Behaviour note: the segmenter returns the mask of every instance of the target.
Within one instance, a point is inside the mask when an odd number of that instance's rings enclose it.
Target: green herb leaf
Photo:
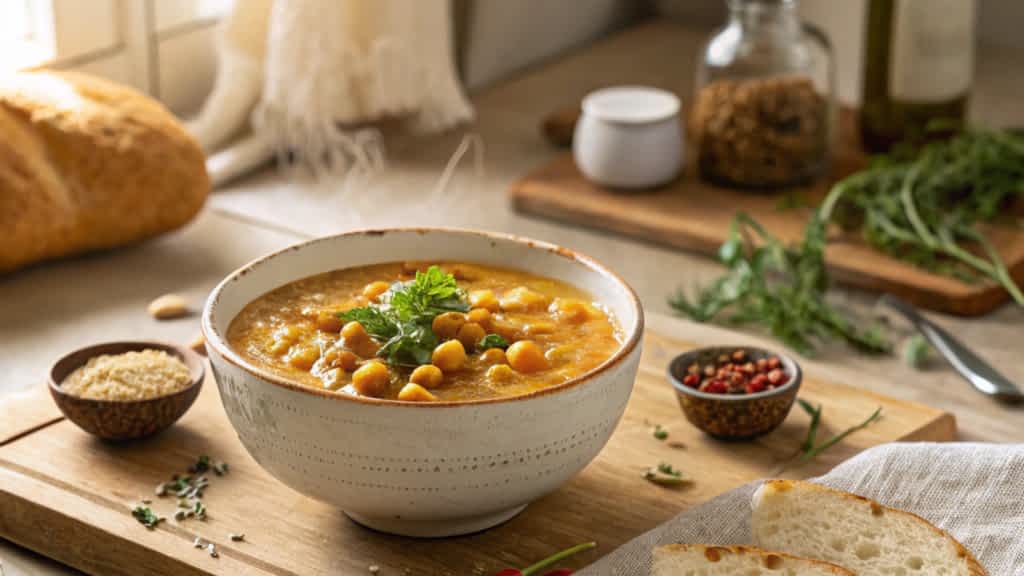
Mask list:
[[[498,334],[488,334],[481,339],[477,346],[479,350],[486,350],[492,348],[508,349],[509,345],[505,338]]]
[[[931,350],[931,346],[925,338],[919,334],[915,334],[906,339],[903,344],[902,353],[903,358],[906,364],[917,370],[923,369],[928,362]]]
[[[655,426],[653,433],[654,438],[661,440],[665,440],[669,435],[668,431],[659,424]]]
[[[654,467],[644,471],[643,478],[655,484],[666,486],[678,486],[689,483],[690,479],[683,476],[682,472],[673,468],[670,464],[665,463],[661,463]]]
[[[199,473],[206,472],[210,467],[210,459],[208,455],[200,455],[197,460],[188,470],[191,473]]]
[[[437,346],[438,340],[431,327],[434,317],[442,313],[454,311],[464,312],[468,310],[465,296],[459,288],[453,275],[446,273],[437,266],[431,266],[426,272],[418,272],[413,280],[394,284],[381,298],[382,303],[339,313],[338,317],[347,322],[356,321],[363,325],[368,334],[382,344],[377,355],[390,364],[415,366],[429,363],[433,349]]]
[[[136,506],[131,513],[134,518],[149,529],[153,529],[160,522],[164,520],[163,518],[158,516],[152,509],[146,506]]]

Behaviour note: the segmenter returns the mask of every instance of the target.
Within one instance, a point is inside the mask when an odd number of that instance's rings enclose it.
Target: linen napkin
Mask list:
[[[893,443],[869,449],[812,481],[872,498],[886,505],[916,513],[949,532],[972,552],[992,576],[1024,576],[1024,444],[1005,445],[972,443]],[[760,483],[754,482],[733,490],[685,512],[662,525],[636,538],[580,572],[578,576],[647,576],[650,570],[652,549],[658,545],[672,543],[748,544],[752,541],[749,521],[751,497]]]

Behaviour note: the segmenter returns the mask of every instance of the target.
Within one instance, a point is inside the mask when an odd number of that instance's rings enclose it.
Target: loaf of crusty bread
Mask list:
[[[0,76],[0,228],[5,232],[0,247],[0,273],[37,261],[128,244],[180,227],[199,211],[209,190],[203,152],[172,114],[159,103],[130,88],[82,74],[58,72],[33,72]]]
[[[755,545],[802,556],[830,561],[843,566],[863,576],[931,575],[966,576],[985,576],[986,572],[972,554],[948,534],[916,515],[883,506],[876,502],[856,495],[827,488],[808,482],[772,480],[761,486],[754,496],[751,523]]]
[[[676,544],[654,548],[652,576],[856,576],[855,573],[834,564],[745,546],[711,546],[692,544]]]

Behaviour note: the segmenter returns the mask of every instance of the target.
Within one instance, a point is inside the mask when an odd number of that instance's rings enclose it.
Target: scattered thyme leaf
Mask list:
[[[206,517],[206,509],[204,505],[201,500],[195,500],[193,506],[192,511],[195,517],[200,520],[204,520]]]
[[[200,455],[195,463],[189,467],[188,472],[195,474],[205,472],[210,469],[210,457],[207,455]]]
[[[212,543],[212,542],[208,544],[206,549],[210,556],[214,558],[218,558],[219,554],[214,543]]]
[[[671,441],[666,444],[671,448],[678,450],[685,450],[688,448],[686,444],[680,441]]]
[[[643,478],[652,483],[664,486],[678,486],[689,483],[690,479],[683,476],[682,472],[673,468],[671,465],[663,462],[647,470],[643,474]]]
[[[229,472],[229,465],[225,462],[219,461],[215,461],[212,466],[213,472],[218,476],[223,476]]]
[[[655,439],[661,440],[665,440],[669,435],[668,431],[659,424],[657,424],[653,431],[653,435]]]
[[[245,533],[230,533],[229,536],[230,540],[235,542],[239,542],[244,541],[245,537]]]
[[[197,536],[193,541],[193,546],[196,548],[204,548],[206,544],[205,543],[201,538]]]
[[[148,529],[154,529],[156,525],[164,519],[156,514],[152,509],[147,506],[136,506],[132,511],[132,516]]]

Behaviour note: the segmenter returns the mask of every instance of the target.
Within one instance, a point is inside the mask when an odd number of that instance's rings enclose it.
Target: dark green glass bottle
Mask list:
[[[885,151],[894,143],[903,141],[918,142],[935,133],[926,133],[926,129],[940,121],[948,133],[963,125],[973,72],[975,0],[869,0],[867,13],[860,128],[863,144],[869,151]]]

